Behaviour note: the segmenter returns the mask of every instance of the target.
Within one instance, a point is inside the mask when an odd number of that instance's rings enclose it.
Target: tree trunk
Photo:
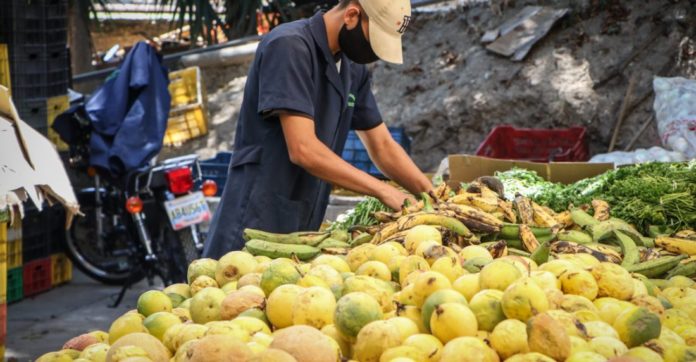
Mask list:
[[[92,62],[92,52],[90,32],[86,20],[88,14],[82,14],[83,9],[79,5],[79,0],[70,0],[68,18],[69,23],[68,36],[68,42],[70,49],[72,74],[74,75],[87,72],[93,69]],[[82,87],[78,84],[74,86],[78,91]]]

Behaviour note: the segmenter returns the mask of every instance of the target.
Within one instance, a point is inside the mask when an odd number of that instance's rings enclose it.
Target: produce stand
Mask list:
[[[357,203],[352,214],[322,231],[301,231],[282,235],[247,228],[245,249],[228,253],[219,259],[197,259],[188,268],[188,282],[146,292],[138,298],[137,309],[114,320],[108,331],[92,331],[68,341],[64,348],[78,349],[81,356],[103,353],[114,355],[131,349],[155,361],[181,360],[185,355],[217,360],[218,353],[241,360],[338,361],[340,357],[360,361],[427,361],[430,355],[441,361],[558,360],[600,360],[623,356],[652,361],[677,353],[688,360],[696,351],[690,344],[696,330],[692,319],[696,282],[696,233],[692,224],[655,225],[647,231],[611,214],[619,205],[597,199],[553,209],[540,194],[547,187],[556,187],[560,194],[593,180],[610,180],[614,188],[625,177],[632,177],[657,166],[643,165],[614,169],[613,165],[578,162],[539,163],[493,159],[467,155],[451,155],[450,160],[451,178],[427,194],[420,194],[418,203],[393,213],[371,197]],[[682,185],[680,170],[696,172],[696,162],[661,166],[675,168],[675,185]],[[528,191],[516,185],[529,179],[531,174],[541,187]],[[512,196],[499,186],[518,190]],[[50,353],[48,357],[60,356],[65,350]]]

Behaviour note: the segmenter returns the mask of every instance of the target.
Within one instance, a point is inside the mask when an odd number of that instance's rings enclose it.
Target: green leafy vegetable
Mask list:
[[[612,206],[612,215],[625,220],[645,230],[651,225],[662,225],[676,228],[683,227],[696,227],[696,160],[688,163],[647,163],[619,168],[591,178],[581,180],[573,184],[566,185],[545,181],[533,171],[516,169],[495,174],[505,186],[506,197],[510,197],[517,193],[523,194],[540,204],[545,205],[557,211],[566,210],[570,204],[577,205],[586,204],[596,198],[606,200]]]
[[[359,225],[368,226],[377,224],[379,222],[371,215],[375,212],[380,211],[392,211],[391,209],[383,204],[377,199],[373,197],[367,197],[366,199],[358,203],[352,211],[347,214],[347,217],[336,221],[330,225],[329,230],[345,230],[354,225]]]

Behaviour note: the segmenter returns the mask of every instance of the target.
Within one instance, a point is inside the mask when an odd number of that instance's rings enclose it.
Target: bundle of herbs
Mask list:
[[[591,178],[581,180],[569,185],[558,184],[544,180],[533,171],[516,169],[495,174],[504,184],[507,198],[517,193],[530,197],[538,203],[559,211],[565,210],[571,205],[580,205],[589,203],[594,199],[603,199],[612,206],[612,215],[630,222],[645,231],[649,225],[667,226],[671,228],[696,227],[696,160],[686,163],[647,163],[619,168]]]
[[[355,208],[350,210],[344,214],[340,215],[335,222],[330,225],[329,230],[346,230],[352,226],[357,225],[369,226],[377,224],[379,222],[374,218],[373,213],[379,211],[392,211],[391,209],[383,204],[377,199],[373,197],[367,197],[366,199],[356,204]]]

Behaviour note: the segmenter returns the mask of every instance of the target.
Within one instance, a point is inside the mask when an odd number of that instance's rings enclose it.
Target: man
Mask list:
[[[410,22],[410,0],[342,0],[326,13],[318,13],[311,18],[281,25],[264,37],[258,47],[254,61],[249,72],[235,138],[234,151],[224,191],[205,246],[204,256],[217,258],[232,250],[243,248],[242,232],[245,227],[283,233],[319,229],[325,212],[332,184],[364,194],[376,197],[389,207],[397,209],[411,196],[355,168],[340,157],[349,129],[355,129],[368,150],[370,157],[383,173],[412,193],[427,191],[433,186],[392,137],[383,123],[370,87],[371,78],[364,64],[381,59],[394,63],[402,63],[401,36]]]

